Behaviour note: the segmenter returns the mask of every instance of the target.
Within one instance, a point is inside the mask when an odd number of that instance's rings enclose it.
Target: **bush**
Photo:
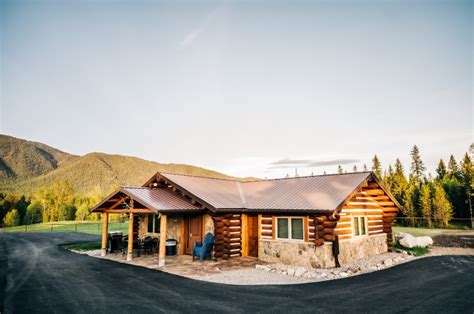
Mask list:
[[[4,226],[9,227],[17,226],[20,225],[20,216],[17,210],[16,209],[12,209],[14,210],[9,211],[4,218],[3,222]]]

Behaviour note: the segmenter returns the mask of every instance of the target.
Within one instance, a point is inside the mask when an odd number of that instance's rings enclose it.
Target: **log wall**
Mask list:
[[[261,231],[260,238],[263,239],[275,239],[276,235],[275,233],[276,231],[276,227],[274,227],[275,217],[271,215],[261,215],[261,224],[260,233]]]
[[[213,216],[215,241],[214,246],[214,258],[218,258],[227,259],[234,257],[238,257],[242,255],[241,221],[241,214],[225,214],[227,215]]]
[[[389,251],[391,251],[392,235],[392,228],[391,226],[398,211],[399,210],[377,183],[366,183],[343,207],[340,213],[341,218],[337,224],[335,231],[340,240],[352,239],[354,236],[353,216],[363,216],[366,220],[366,230],[368,235],[371,236],[383,233],[387,233],[387,243]]]

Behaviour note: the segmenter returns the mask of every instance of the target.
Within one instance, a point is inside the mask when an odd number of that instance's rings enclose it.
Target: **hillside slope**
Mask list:
[[[47,173],[56,169],[69,160],[76,158],[77,156],[71,155],[41,143],[34,142],[0,134],[0,182],[15,180],[22,180],[36,177]]]
[[[222,178],[233,178],[224,174],[195,166],[180,164],[162,164],[134,157],[101,153],[91,153],[84,156],[76,156],[65,153],[43,144],[25,141],[2,135],[0,139],[1,157],[0,167],[5,164],[2,169],[3,176],[0,180],[0,189],[12,193],[30,194],[36,189],[42,186],[51,184],[56,181],[69,181],[76,194],[85,194],[95,189],[99,189],[105,193],[120,185],[141,185],[154,174],[158,171],[207,176]]]

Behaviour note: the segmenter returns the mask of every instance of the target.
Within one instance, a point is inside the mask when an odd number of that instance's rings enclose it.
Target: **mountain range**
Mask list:
[[[115,187],[122,185],[141,185],[157,171],[206,176],[221,178],[233,178],[233,177],[211,170],[195,166],[183,164],[164,164],[135,157],[94,152],[81,156],[70,154],[49,146],[45,144],[16,138],[11,136],[0,134],[0,190],[9,193],[30,195],[39,187],[51,184],[56,181],[66,181],[70,183],[76,194],[83,195],[95,189],[108,193]]]

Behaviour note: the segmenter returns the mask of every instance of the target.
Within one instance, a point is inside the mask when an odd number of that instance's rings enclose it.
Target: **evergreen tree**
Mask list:
[[[468,154],[466,153],[461,164],[462,183],[464,191],[465,198],[465,202],[467,206],[467,212],[471,220],[471,228],[474,228],[473,211],[472,206],[473,190],[473,186],[474,166]]]
[[[404,191],[402,199],[402,212],[405,216],[409,218],[409,219],[410,224],[413,228],[415,225],[416,207],[414,201],[414,185],[411,185]]]
[[[378,155],[374,155],[373,159],[372,160],[372,170],[378,178],[382,179],[382,169],[381,164],[377,156]]]
[[[368,168],[366,164],[364,162],[363,167],[363,171],[366,171],[364,172],[368,171]]]
[[[419,206],[422,217],[423,217],[427,227],[432,227],[432,219],[431,206],[432,208],[431,201],[431,192],[430,188],[428,184],[424,184],[421,188],[421,192],[419,202]]]
[[[353,167],[353,172],[357,172],[357,167],[355,164]]]
[[[455,179],[460,181],[461,175],[458,165],[453,155],[451,155],[448,164],[448,169],[447,173],[450,179],[451,178],[455,178]]]
[[[392,191],[394,176],[394,172],[392,167],[390,163],[388,168],[389,169],[384,172],[383,181],[384,185],[391,191]]]
[[[436,183],[434,187],[433,197],[432,202],[433,213],[433,217],[437,225],[441,227],[447,227],[450,220],[451,220],[453,213],[452,206],[447,197],[446,193],[442,187],[440,183]]]
[[[403,202],[403,197],[404,193],[407,188],[408,182],[405,177],[404,172],[403,166],[400,160],[397,157],[396,161],[393,176],[391,190],[392,193],[397,200],[401,203]]]
[[[413,176],[415,180],[415,182],[419,182],[419,181],[422,177],[426,169],[421,159],[420,153],[418,148],[415,144],[413,148],[410,153],[410,154],[412,158],[411,169],[411,173]]]
[[[440,159],[438,166],[436,170],[437,174],[437,179],[439,180],[443,180],[446,175],[447,171],[446,166],[443,160],[444,159]]]
[[[339,174],[343,174],[344,172],[344,171],[341,165],[338,165],[337,173]]]

